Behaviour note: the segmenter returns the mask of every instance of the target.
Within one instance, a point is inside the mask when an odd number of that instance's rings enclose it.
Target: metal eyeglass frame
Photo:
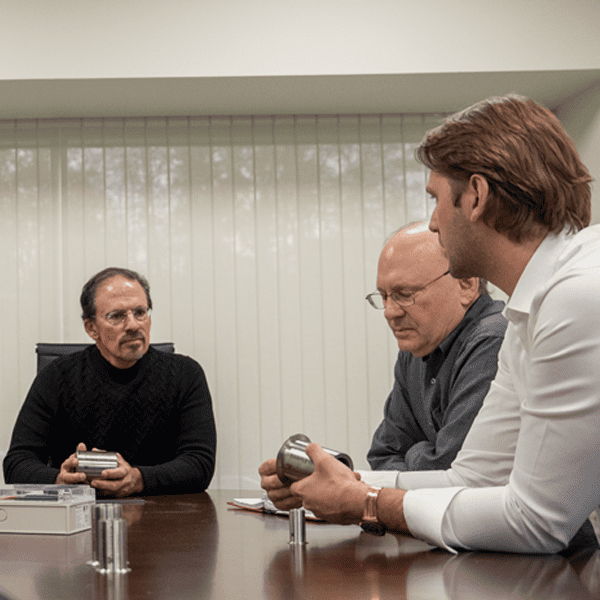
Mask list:
[[[442,274],[423,286],[414,291],[410,292],[410,296],[400,297],[398,292],[394,292],[385,295],[380,292],[375,292],[368,294],[365,298],[374,309],[381,310],[385,309],[385,304],[388,298],[392,299],[397,305],[403,308],[411,306],[415,303],[415,295],[420,292],[446,275],[450,274],[450,270],[448,270]],[[377,306],[377,297],[381,299],[382,306]]]
[[[152,309],[148,307],[137,307],[133,309],[121,310],[117,310],[107,313],[103,318],[111,324],[117,326],[122,324],[126,321],[127,317],[130,312],[138,322],[142,322],[151,316]],[[143,311],[143,314],[136,314],[136,311]]]

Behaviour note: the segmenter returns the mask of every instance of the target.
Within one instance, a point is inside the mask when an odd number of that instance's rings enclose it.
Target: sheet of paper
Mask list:
[[[277,509],[273,503],[269,499],[265,493],[262,498],[234,498],[230,504],[245,509],[283,516],[289,516],[289,512],[287,511]],[[310,511],[306,510],[305,515],[306,519],[314,521],[320,521],[323,519],[319,519]]]

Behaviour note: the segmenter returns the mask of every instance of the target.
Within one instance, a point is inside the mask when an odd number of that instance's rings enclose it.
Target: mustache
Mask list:
[[[144,341],[145,339],[144,335],[142,333],[138,332],[134,334],[128,334],[121,339],[120,344],[126,343],[126,342],[135,340],[139,340]]]

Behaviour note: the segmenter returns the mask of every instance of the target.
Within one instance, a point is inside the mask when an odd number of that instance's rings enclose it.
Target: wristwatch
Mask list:
[[[384,535],[386,531],[385,525],[379,522],[377,515],[377,502],[379,493],[382,488],[371,486],[367,494],[365,505],[360,526],[365,532],[380,536]]]

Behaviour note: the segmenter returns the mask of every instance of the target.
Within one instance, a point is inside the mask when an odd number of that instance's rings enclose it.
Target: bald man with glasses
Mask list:
[[[400,348],[394,371],[394,386],[385,403],[383,420],[375,432],[367,458],[372,469],[402,471],[447,469],[458,452],[497,371],[497,356],[502,343],[507,323],[501,313],[505,303],[492,300],[478,278],[455,279],[449,275],[448,262],[435,235],[423,224],[413,224],[395,233],[384,247],[379,260],[376,291],[365,298],[374,309],[381,309]]]
[[[80,299],[84,328],[95,344],[84,350],[58,358],[40,371],[32,385],[15,424],[10,448],[4,460],[5,483],[71,484],[88,483],[102,495],[120,497],[142,495],[204,492],[212,477],[215,463],[216,435],[211,396],[202,367],[190,357],[158,351],[150,346],[152,300],[147,280],[134,271],[112,266],[96,274],[84,285]],[[99,478],[90,478],[83,472],[78,472],[77,452],[96,449],[117,452],[118,467],[104,470]]]

